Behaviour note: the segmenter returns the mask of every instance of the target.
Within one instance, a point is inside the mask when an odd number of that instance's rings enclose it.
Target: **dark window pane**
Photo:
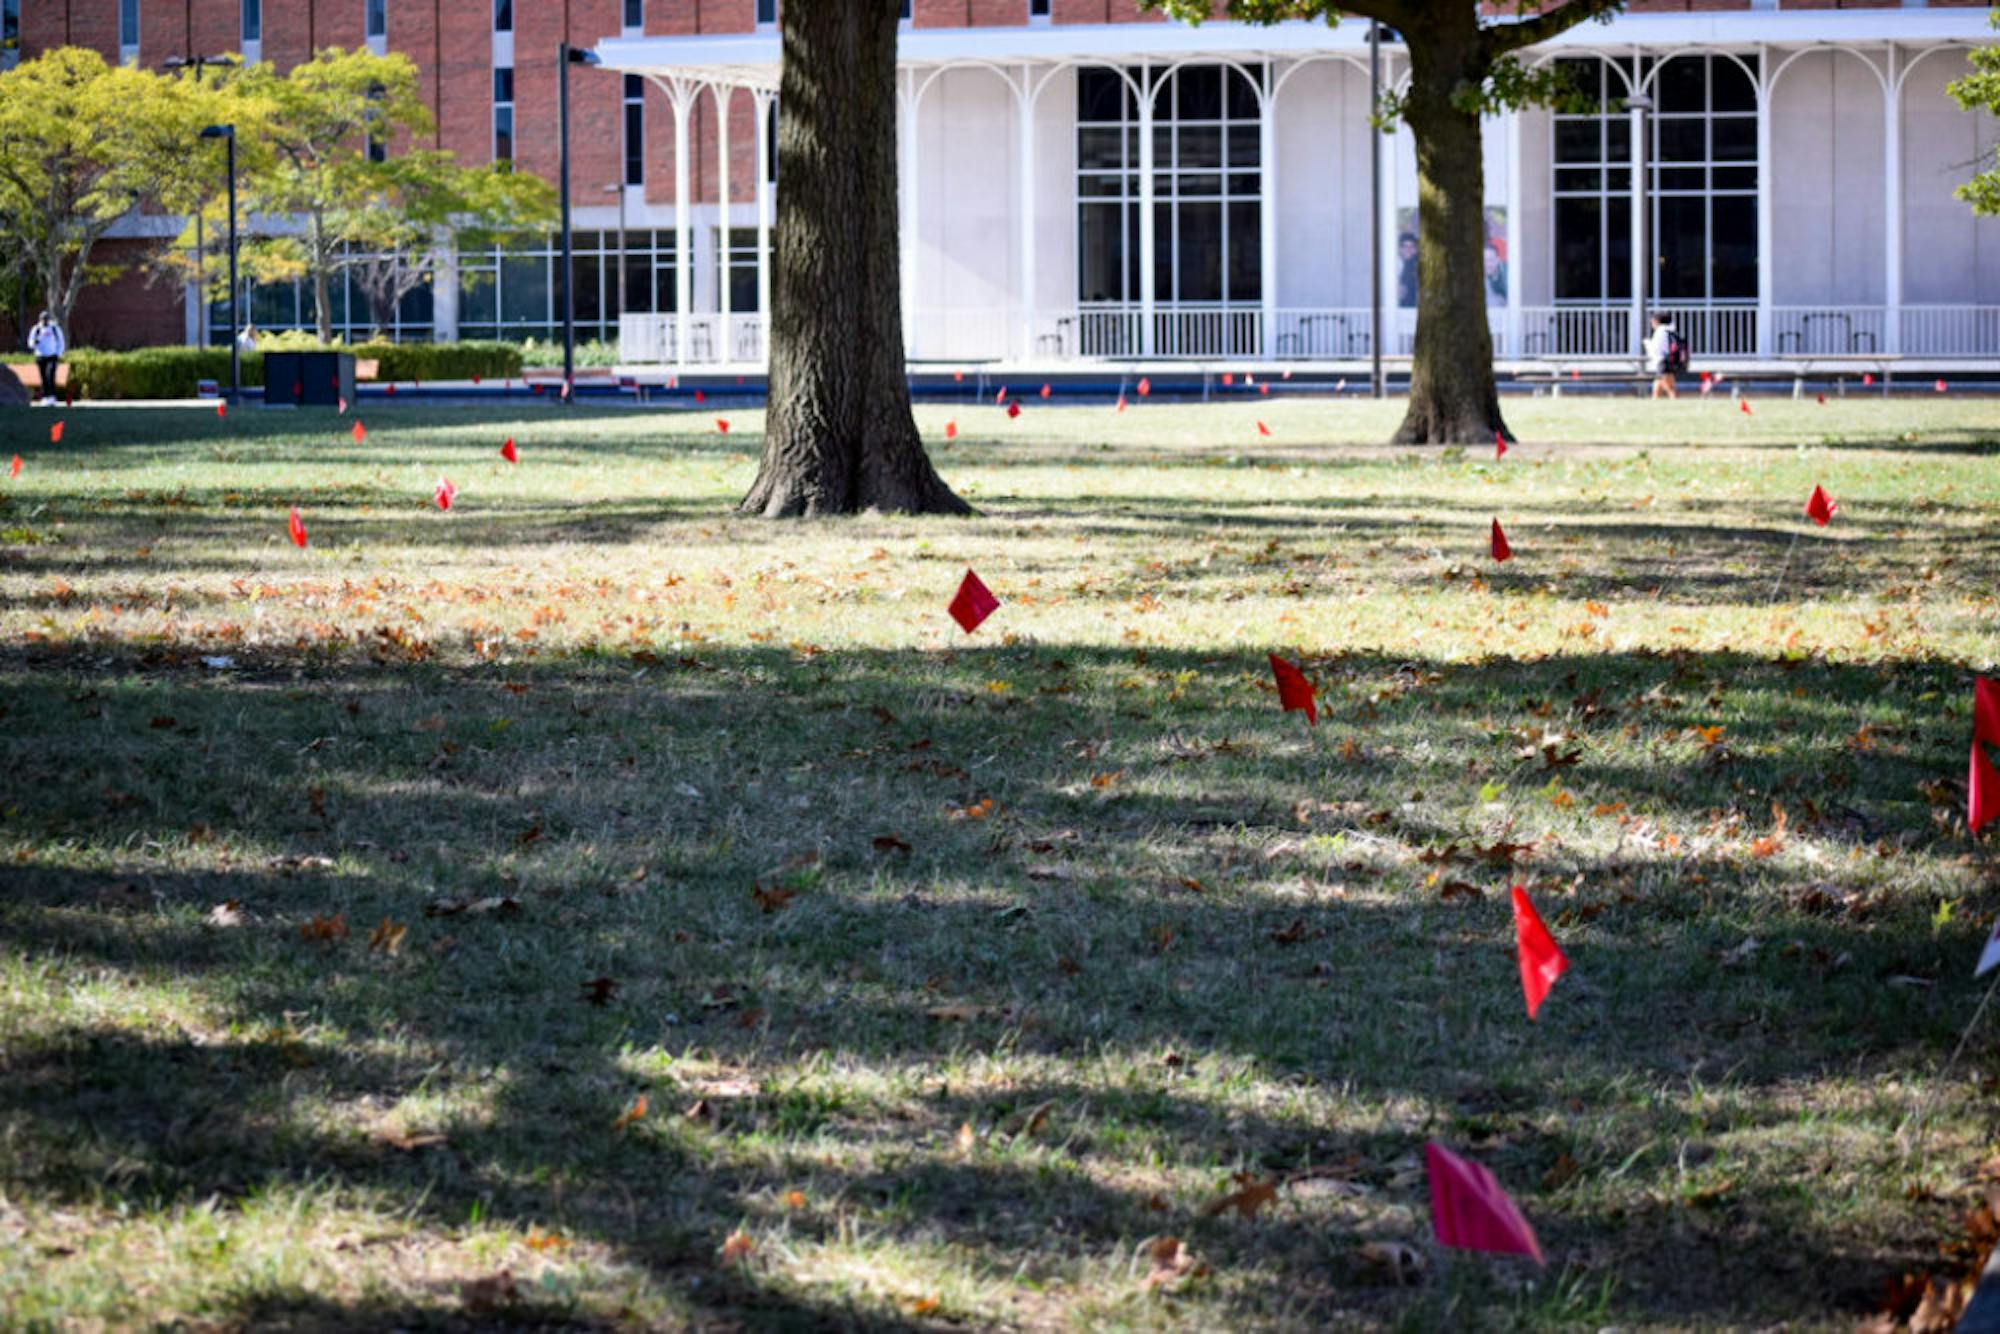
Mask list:
[[[1177,246],[1179,283],[1178,299],[1184,302],[1213,302],[1222,300],[1222,210],[1218,203],[1184,205],[1179,210]]]
[[[1189,66],[1174,75],[1176,100],[1175,118],[1182,121],[1199,120],[1217,120],[1222,118],[1222,66]]]
[[[1701,112],[1706,110],[1705,57],[1678,57],[1666,61],[1661,67],[1655,83],[1655,97],[1660,113]]]
[[[1605,174],[1605,189],[1610,192],[1630,192],[1632,175],[1629,168],[1607,170]]]
[[[1602,150],[1601,120],[1595,118],[1577,120],[1558,119],[1555,123],[1555,161],[1559,163],[1594,163],[1599,161]]]
[[[1707,295],[1707,254],[1706,232],[1707,200],[1700,197],[1668,197],[1657,200],[1657,295],[1664,299],[1701,299]]]
[[[512,0],[495,0],[494,7],[494,31],[512,31]]]
[[[551,278],[549,262],[541,257],[505,257],[500,263],[500,292],[503,323],[546,322],[550,317],[551,304],[550,299]]]
[[[1631,290],[1631,240],[1632,208],[1629,196],[1613,196],[1606,200],[1604,216],[1606,232],[1604,272],[1604,294],[1607,299],[1629,297]]]
[[[1078,177],[1078,195],[1083,198],[1121,198],[1124,179],[1122,175],[1103,174],[1095,174]]]
[[[1719,197],[1712,201],[1712,295],[1718,298],[1751,298],[1757,295],[1757,245],[1756,200],[1748,197]]]
[[[1560,198],[1555,201],[1556,300],[1599,299],[1603,294],[1601,206],[1598,200],[1589,198]]]
[[[1619,113],[1605,120],[1606,140],[1606,162],[1630,162],[1632,137],[1629,116]]]
[[[758,292],[757,271],[754,265],[748,267],[737,265],[731,269],[730,288],[732,309],[737,312],[752,312],[758,310]]]
[[[1699,162],[1706,160],[1707,144],[1707,121],[1703,118],[1663,118],[1656,122],[1655,142],[1658,156],[1662,161]]]
[[[1260,115],[1255,84],[1241,70],[1227,69],[1226,79],[1229,119],[1256,121]]]
[[[1155,273],[1154,282],[1156,299],[1162,301],[1174,299],[1176,292],[1172,259],[1175,252],[1174,247],[1173,208],[1165,204],[1155,204],[1154,216]],[[1135,286],[1133,296],[1139,295]]]
[[[1603,175],[1598,169],[1564,168],[1555,172],[1555,187],[1558,192],[1570,193],[1587,191],[1595,192],[1602,188]]]
[[[1255,203],[1234,203],[1227,206],[1228,232],[1228,299],[1233,302],[1261,300],[1261,248],[1260,207]]]
[[[1124,208],[1118,205],[1085,205],[1080,208],[1079,265],[1079,292],[1082,300],[1096,302],[1127,299],[1123,284],[1124,262]]]
[[[1705,188],[1708,173],[1702,168],[1670,168],[1657,170],[1653,174],[1654,188],[1671,191],[1698,191]]]
[[[1717,56],[1710,59],[1710,78],[1713,111],[1722,112],[1754,112],[1756,108],[1756,92],[1754,83],[1749,73],[1733,59]],[[1746,63],[1755,68],[1755,56],[1747,58]]]
[[[1757,186],[1757,167],[1718,167],[1711,171],[1713,188],[1720,190],[1755,190]]]
[[[1221,176],[1213,174],[1184,174],[1179,177],[1177,194],[1182,198],[1191,197],[1213,198],[1221,195]]]
[[[624,300],[620,303],[621,311],[635,313],[652,313],[653,271],[651,257],[643,254],[634,254],[627,257],[624,284]]]
[[[1122,159],[1123,132],[1115,128],[1086,128],[1078,130],[1078,167],[1085,170],[1108,168],[1116,169],[1125,165]]]
[[[513,78],[514,72],[512,68],[497,68],[493,72],[494,102],[499,103],[512,103],[514,99],[514,85]]]
[[[1179,155],[1178,166],[1185,167],[1215,168],[1222,166],[1222,152],[1221,129],[1212,127],[1199,127],[1180,130],[1178,137]]]
[[[1260,193],[1261,179],[1258,175],[1250,173],[1236,173],[1227,177],[1227,187],[1230,194],[1236,196],[1254,196]]]
[[[1123,80],[1116,71],[1100,67],[1086,67],[1078,71],[1078,118],[1080,122],[1116,122],[1120,120],[1127,90]]]
[[[625,109],[625,165],[624,180],[626,185],[641,185],[644,181],[644,126],[643,103],[629,103]]]
[[[491,271],[469,272],[462,271],[460,282],[460,311],[462,324],[491,324],[497,321],[497,287]]]
[[[573,256],[571,272],[573,299],[577,320],[595,323],[600,318],[601,304],[600,282],[601,278],[601,259],[597,256]]]
[[[1756,156],[1756,121],[1754,117],[1716,117],[1712,123],[1713,158],[1717,161],[1752,162]]]
[[[1229,130],[1229,165],[1239,167],[1256,167],[1261,165],[1260,131],[1254,127],[1236,127]]]
[[[426,282],[405,294],[399,303],[398,310],[399,319],[403,325],[430,325],[434,318],[433,290]]]

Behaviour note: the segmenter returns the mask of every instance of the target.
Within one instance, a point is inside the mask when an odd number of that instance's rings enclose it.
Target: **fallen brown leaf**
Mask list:
[[[1280,1180],[1274,1177],[1262,1181],[1250,1180],[1238,1190],[1212,1203],[1204,1209],[1204,1215],[1214,1217],[1234,1208],[1244,1219],[1254,1218],[1260,1208],[1275,1201]],[[1238,1180],[1246,1180],[1240,1174]]]
[[[618,1116],[613,1125],[614,1132],[621,1132],[629,1126],[637,1123],[646,1116],[648,1108],[648,1100],[645,1094],[639,1094],[627,1109]]]

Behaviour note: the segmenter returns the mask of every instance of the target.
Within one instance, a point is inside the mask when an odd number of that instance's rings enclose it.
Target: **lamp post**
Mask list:
[[[1648,185],[1648,114],[1654,107],[1653,99],[1642,94],[1627,98],[1625,104],[1631,115],[1633,181],[1632,186],[1632,322],[1642,372],[1646,370],[1644,344],[1647,331],[1646,305],[1648,300],[1652,265],[1650,233],[1650,207]]]
[[[198,209],[194,217],[196,236],[196,288],[200,303],[200,343],[205,346],[208,340],[208,301],[205,283],[205,244],[203,215]],[[162,63],[162,72],[176,73],[183,69],[193,69],[196,84],[200,85],[204,69],[210,67],[233,68],[240,64],[240,57],[230,54],[216,56],[170,57]]]
[[[230,318],[231,402],[238,402],[241,396],[240,327],[237,245],[236,148],[235,127],[232,123],[205,127],[198,136],[203,139],[222,138],[226,143],[228,194],[228,244],[230,279]]]
[[[601,63],[596,53],[579,49],[564,42],[559,44],[559,108],[561,245],[562,257],[560,274],[564,345],[564,400],[574,402],[573,377],[574,373],[575,307],[572,276],[573,250],[571,207],[570,125],[569,104],[569,71],[572,64],[595,66]]]
[[[616,309],[621,322],[627,296],[626,284],[627,280],[627,187],[623,182],[604,187],[604,193],[618,195],[618,261],[617,270],[618,280]]]

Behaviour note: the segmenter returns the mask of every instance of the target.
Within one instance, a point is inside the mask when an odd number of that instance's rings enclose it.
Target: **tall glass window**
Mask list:
[[[728,233],[726,245],[718,228],[716,251],[721,271],[719,277],[729,285],[731,311],[737,313],[753,312],[759,309],[757,246],[758,231],[754,228],[731,228]]]
[[[1648,115],[1648,205],[1654,270],[1648,289],[1660,301],[1695,303],[1747,301],[1758,296],[1756,58],[1702,54],[1638,62],[1638,77],[1650,78],[1655,110]],[[1630,296],[1630,118],[1613,104],[1627,96],[1633,61],[1580,60],[1568,63],[1580,87],[1597,93],[1605,113],[1554,117],[1556,296],[1559,301],[1616,302]]]
[[[756,0],[756,22],[759,27],[766,27],[775,24],[777,16],[777,0]]]
[[[640,75],[624,75],[623,86],[624,155],[624,183],[629,186],[644,185],[645,136],[644,131],[644,79]]]
[[[8,68],[18,59],[19,43],[19,0],[0,0],[0,69]]]
[[[1164,80],[1155,96],[1154,173],[1155,300],[1163,304],[1245,304],[1261,302],[1261,150],[1257,90],[1245,73],[1225,65],[1186,66]],[[1140,300],[1139,117],[1135,90],[1114,69],[1084,68],[1078,75],[1079,300],[1085,303],[1135,303]],[[1131,68],[1126,74],[1145,87],[1148,71]]]
[[[120,0],[119,13],[119,35],[121,55],[128,54],[135,56],[140,43],[140,23],[139,0]]]
[[[511,32],[513,28],[513,9],[512,0],[494,0],[494,20],[493,27],[495,32]]]
[[[619,313],[671,313],[675,302],[674,231],[641,228],[627,231],[578,231],[573,234],[572,268],[579,336],[588,339],[616,339]],[[559,335],[556,274],[561,258],[556,237],[519,237],[514,245],[459,251],[461,338],[546,339]],[[625,288],[622,303],[617,289],[622,255]]]
[[[623,26],[628,30],[641,30],[644,26],[644,0],[623,0]]]
[[[512,67],[494,69],[493,155],[494,161],[512,161],[514,157],[514,74]]]
[[[369,38],[386,38],[386,0],[365,0],[364,9],[364,37]]]
[[[241,39],[244,43],[261,42],[261,0],[242,0],[241,13]]]

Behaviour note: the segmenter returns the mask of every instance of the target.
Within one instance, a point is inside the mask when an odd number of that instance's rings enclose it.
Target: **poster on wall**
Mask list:
[[[1417,208],[1399,207],[1396,216],[1396,291],[1398,308],[1413,309],[1418,305],[1418,279],[1421,244]],[[1504,306],[1507,301],[1509,274],[1506,206],[1489,205],[1484,208],[1485,240],[1484,259],[1487,306]]]

